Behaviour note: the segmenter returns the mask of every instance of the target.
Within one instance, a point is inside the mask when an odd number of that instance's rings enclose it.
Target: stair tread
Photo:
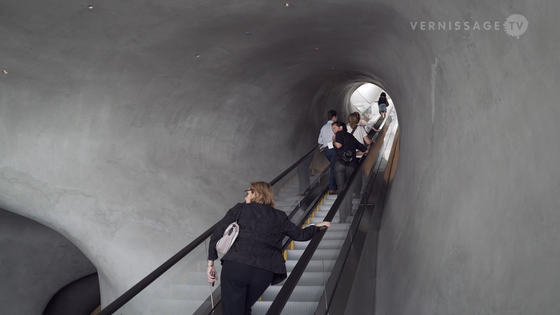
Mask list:
[[[322,285],[313,285],[309,286],[297,285],[294,289],[289,301],[311,302],[315,302],[319,300],[324,290]],[[282,287],[280,286],[269,286],[265,292],[261,296],[262,301],[273,301]]]
[[[281,314],[292,315],[312,315],[315,311],[319,302],[308,302],[288,301],[285,306]],[[266,314],[272,303],[271,301],[257,301],[252,308],[252,314],[257,315]]]

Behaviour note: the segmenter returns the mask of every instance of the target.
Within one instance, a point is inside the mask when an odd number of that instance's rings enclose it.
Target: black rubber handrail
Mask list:
[[[317,309],[314,315],[331,313],[336,314],[343,313],[350,293],[351,287],[354,281],[354,273],[358,267],[365,243],[368,230],[376,213],[373,209],[378,209],[379,199],[385,196],[386,189],[381,188],[386,186],[383,182],[384,163],[382,158],[383,154],[383,147],[380,147],[376,157],[376,162],[372,169],[376,169],[370,175],[366,187],[366,192],[373,192],[373,194],[364,194],[361,199],[360,206],[356,214],[340,252],[339,256],[332,270]],[[395,155],[392,150],[390,160],[394,163]],[[385,140],[387,129],[382,137]]]
[[[300,205],[305,204],[315,203],[315,201],[310,202],[309,199],[316,195],[311,191],[318,187],[320,183],[319,184],[315,182],[316,183],[311,183],[305,193],[305,197],[298,203],[298,206],[302,206]],[[326,169],[322,171],[319,175],[319,182],[324,178],[329,175],[329,167],[326,168]],[[293,211],[288,215],[288,219],[292,219],[293,217],[297,212],[298,211]],[[327,185],[327,189],[321,194],[319,195],[324,195],[328,189]],[[301,225],[302,223],[298,224]]]
[[[319,182],[311,185],[303,200],[298,203],[288,216],[289,220],[293,222],[292,219],[297,212],[301,210],[304,212],[302,218],[293,224],[301,226],[310,215],[321,199],[328,191],[328,187],[327,183],[321,184],[322,180],[328,181],[328,176],[329,168],[327,167],[319,176]],[[209,296],[199,309],[192,314],[195,315],[205,315],[212,314],[221,315],[221,295],[219,291],[220,287],[216,288],[217,293],[213,296],[214,302],[214,308],[211,307],[211,301]],[[282,245],[282,251],[288,248],[291,241],[287,236]]]
[[[312,258],[327,230],[328,229],[322,229],[317,233],[315,234],[306,248],[287,279],[274,300],[266,314],[269,315],[278,315],[282,312],[292,293]],[[332,221],[338,209],[344,200],[346,195],[351,187],[357,175],[361,169],[361,160],[360,165],[355,169],[348,180],[345,188],[337,197],[323,221]],[[374,135],[378,136],[379,134]]]
[[[106,315],[114,313],[116,311],[129,301],[144,289],[188,254],[205,240],[212,235],[213,231],[218,224],[218,222],[204,232],[194,240],[169,259],[124,293],[97,314],[100,315]]]
[[[320,201],[321,201],[321,197],[325,195],[326,194],[328,190],[328,186],[325,186],[321,191],[316,198],[313,199],[307,207],[307,209],[304,214],[298,222],[294,222],[295,226],[300,226],[304,224]],[[282,250],[286,249],[286,248],[289,244],[292,241],[288,238],[289,239],[285,242],[283,244]],[[297,211],[293,211],[291,214],[295,213]]]
[[[300,220],[294,223],[295,225],[300,226],[305,222],[319,202],[320,202],[322,196],[324,196],[328,190],[328,186],[326,182],[323,186],[321,183],[323,179],[328,181],[328,175],[329,169],[328,167],[320,174],[319,183],[314,183],[307,192],[303,200],[293,209],[288,217],[291,222],[294,216],[298,211],[303,210],[304,214]],[[198,310],[193,313],[193,315],[207,315],[212,314],[221,315],[221,298],[220,287],[216,288],[217,293],[213,296],[214,302],[214,308],[211,307],[211,300],[209,296]],[[284,251],[289,245],[291,241],[287,236],[282,243],[282,251]]]
[[[217,222],[195,239],[153,271],[116,299],[99,312],[98,315],[107,315],[112,314],[123,306],[159,277],[167,271],[197,247],[208,238],[211,236],[218,223]],[[316,146],[271,181],[269,185],[274,185],[294,169],[319,147]],[[297,212],[297,208],[293,210]]]
[[[267,315],[273,315],[280,314],[284,308],[307,266],[314,254],[327,230],[326,228],[321,228],[313,237],[282,287],[268,310]],[[323,221],[332,221],[344,199],[360,169],[360,167],[356,167],[351,176],[347,182],[348,183],[341,193],[340,192]]]
[[[275,184],[295,168],[311,154],[314,153],[315,150],[318,149],[318,146],[316,146],[306,154],[293,164],[281,173],[271,181],[269,182],[271,186]]]
[[[320,200],[320,198],[316,198],[306,207],[307,209],[304,214],[299,221],[293,223],[299,226],[303,225],[309,217]],[[214,297],[215,303],[216,308],[207,310],[203,312],[199,310],[194,313],[198,315],[205,314],[214,314],[220,302],[221,297],[217,296],[219,297]],[[376,141],[379,134],[376,130],[371,129],[368,135],[372,141]],[[329,168],[326,168],[319,176],[320,181],[324,176],[328,176]],[[299,204],[290,214],[288,217],[290,220],[297,212],[298,208],[301,208]],[[285,250],[288,246],[291,240],[287,239],[284,243],[283,241],[282,250]],[[319,196],[324,196],[328,190],[328,186],[325,186],[319,194]],[[316,185],[312,185],[311,190],[319,188]],[[301,203],[306,204],[305,200],[309,197],[307,195]],[[306,156],[313,152],[315,150],[311,150]],[[208,300],[206,303],[207,304],[211,303]],[[315,195],[314,192],[310,194]],[[220,312],[215,314],[221,314]]]

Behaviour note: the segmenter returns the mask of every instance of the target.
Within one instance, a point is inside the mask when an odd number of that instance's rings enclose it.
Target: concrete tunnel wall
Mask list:
[[[45,7],[37,0],[4,0],[0,5],[0,64],[10,72],[0,78],[0,206],[50,226],[72,240],[95,265],[100,273],[103,304],[109,302],[215,221],[237,200],[249,180],[270,179],[313,145],[325,111],[332,106],[343,108],[342,100],[358,78],[367,78],[388,90],[398,108],[402,139],[399,168],[388,202],[381,233],[377,298],[368,300],[379,314],[556,313],[560,308],[554,294],[560,283],[555,267],[560,263],[557,163],[560,156],[556,140],[560,115],[557,99],[559,36],[554,23],[559,5],[551,0],[528,4],[521,1],[471,2],[316,1],[294,2],[287,8],[280,2],[242,1],[143,1],[95,2],[94,11],[85,10],[85,3],[58,0]],[[500,31],[423,32],[411,30],[411,20],[503,20],[512,13],[525,14],[531,26],[518,40]]]
[[[49,302],[58,291],[70,283],[83,277],[96,272],[94,267],[78,249],[58,233],[38,223],[18,215],[0,209],[0,280],[0,302],[2,314],[11,315],[23,314],[28,315],[42,314]]]

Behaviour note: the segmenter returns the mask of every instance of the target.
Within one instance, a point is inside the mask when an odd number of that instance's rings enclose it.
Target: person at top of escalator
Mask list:
[[[214,262],[218,257],[216,245],[226,229],[232,222],[237,222],[239,226],[239,234],[232,246],[221,259],[222,264],[221,279],[222,306],[223,314],[236,315],[251,314],[251,307],[263,293],[269,285],[278,283],[285,279],[287,275],[284,258],[282,254],[282,241],[286,235],[297,241],[303,241],[310,240],[321,227],[328,228],[331,222],[320,222],[305,228],[301,228],[292,223],[284,212],[274,208],[274,197],[271,185],[265,182],[253,182],[245,192],[244,202],[236,205],[228,211],[223,219],[219,221],[211,237],[209,247],[207,273],[208,280],[211,284],[217,280]]]
[[[387,108],[389,105],[389,101],[388,103],[387,97],[385,92],[382,92],[379,97],[378,101],[378,105],[380,116],[381,114],[381,119],[383,120],[386,118]]]

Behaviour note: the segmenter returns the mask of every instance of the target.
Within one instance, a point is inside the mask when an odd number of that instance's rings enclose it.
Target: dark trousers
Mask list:
[[[329,190],[337,190],[337,184],[335,178],[335,169],[334,171],[336,158],[336,153],[335,149],[324,148],[323,152],[325,156],[329,161],[330,162],[329,179]]]
[[[264,270],[241,263],[230,261],[224,261],[221,273],[222,310],[224,315],[250,315],[252,306],[271,283],[274,275],[273,272]]]
[[[335,175],[338,188],[340,193],[346,186],[350,177],[357,166],[357,164],[355,163],[346,164],[340,161],[336,161],[335,168]],[[346,196],[339,208],[340,218],[340,222],[345,222],[346,218],[351,214],[352,201],[352,191],[349,191]]]

